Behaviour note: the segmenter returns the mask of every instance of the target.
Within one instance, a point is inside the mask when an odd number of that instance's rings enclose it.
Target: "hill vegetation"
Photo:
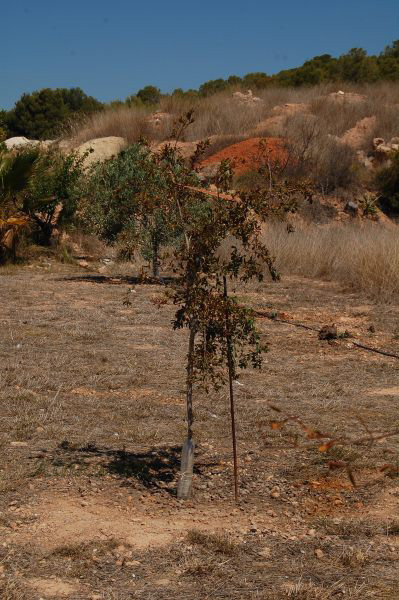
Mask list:
[[[363,48],[354,48],[338,57],[332,57],[329,53],[317,56],[307,61],[301,66],[272,75],[262,72],[249,73],[243,76],[232,75],[226,79],[220,78],[208,81],[199,86],[198,90],[177,88],[170,94],[164,94],[155,86],[149,84],[135,94],[130,95],[124,100],[115,100],[108,104],[104,104],[92,97],[87,95],[79,88],[66,89],[62,88],[52,89],[48,88],[24,94],[10,111],[0,110],[0,127],[7,131],[8,136],[25,136],[29,138],[40,139],[52,138],[58,135],[70,118],[83,114],[88,114],[106,108],[116,108],[121,106],[146,108],[157,106],[163,98],[173,97],[193,101],[226,91],[251,88],[258,91],[272,88],[312,86],[331,83],[345,83],[367,84],[379,81],[399,81],[399,40],[396,40],[378,55],[369,55]]]

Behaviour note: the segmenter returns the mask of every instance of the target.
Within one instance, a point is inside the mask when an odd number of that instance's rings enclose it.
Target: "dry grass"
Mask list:
[[[231,92],[225,92],[204,98],[190,99],[174,96],[169,96],[162,99],[158,108],[161,112],[166,112],[177,118],[191,108],[195,109],[196,121],[185,134],[186,141],[200,140],[215,135],[249,136],[256,124],[272,115],[271,111],[275,106],[287,103],[306,103],[310,105],[310,111],[317,119],[319,128],[324,134],[341,135],[356,124],[362,118],[373,115],[377,117],[376,135],[389,138],[399,133],[399,115],[397,108],[399,101],[399,85],[394,83],[381,82],[373,85],[335,84],[322,85],[309,88],[271,88],[256,92],[263,102],[252,106],[243,106],[233,98]],[[118,106],[90,115],[85,121],[72,124],[69,134],[77,144],[99,137],[112,136],[123,136],[130,142],[136,141],[143,135],[162,140],[169,138],[171,131],[171,124],[151,132],[147,124],[148,108]],[[367,101],[358,103],[345,102],[341,103],[332,101],[327,98],[328,93],[337,91],[338,86],[346,92],[352,92],[365,95]]]
[[[304,177],[310,178],[323,193],[327,193],[337,189],[349,189],[357,184],[360,169],[355,166],[357,162],[355,151],[350,147],[341,143],[329,132],[326,123],[321,119],[312,114],[297,113],[287,118],[284,125],[284,137],[287,141],[287,150],[291,158],[284,173],[285,176]]]
[[[320,530],[328,535],[337,536],[341,537],[343,539],[352,539],[371,538],[384,531],[381,525],[366,519],[340,519],[328,517],[320,517],[315,520],[314,524],[315,530]]]
[[[234,555],[237,551],[237,544],[225,534],[211,534],[205,533],[195,530],[191,530],[188,534],[187,538],[189,543],[199,545],[206,549],[215,553],[219,553],[229,555]]]
[[[4,567],[4,578],[0,577],[0,597],[9,600],[36,600],[45,594],[33,593],[29,580],[51,578],[76,584],[78,591],[69,597],[80,600],[98,595],[105,600],[128,600],[135,596],[148,600],[213,600],[333,600],[337,598],[394,600],[398,597],[397,554],[385,546],[396,542],[397,525],[392,520],[397,504],[383,514],[375,535],[366,528],[358,507],[382,506],[378,495],[398,483],[387,478],[374,486],[364,484],[353,490],[343,472],[329,472],[326,455],[304,446],[293,447],[286,430],[271,431],[269,402],[301,415],[306,423],[347,434],[360,426],[351,416],[355,408],[374,431],[389,430],[397,419],[397,395],[371,395],[377,388],[398,386],[398,374],[391,359],[319,341],[316,333],[258,319],[260,333],[271,344],[263,370],[246,372],[235,387],[240,465],[240,505],[232,502],[231,447],[228,398],[225,387],[208,395],[196,389],[195,404],[196,468],[193,501],[182,505],[174,497],[179,461],[179,445],[185,436],[184,399],[186,331],[172,332],[173,305],[157,309],[152,300],[162,292],[162,287],[109,279],[66,265],[42,263],[21,268],[11,276],[2,270],[0,358],[2,364],[0,438],[0,535],[9,545],[0,544],[0,565]],[[376,326],[379,347],[387,347],[399,318],[397,306],[386,312],[353,294],[345,295],[334,285],[293,277],[276,284],[263,283],[237,289],[253,307],[288,311],[299,320],[315,324],[337,321],[343,315],[362,340],[371,321]],[[106,539],[88,534],[88,538],[64,538],[56,528],[42,528],[63,506],[67,527],[72,519],[65,506],[81,516],[94,517],[102,506],[108,519]],[[137,520],[137,531],[149,530],[161,519],[166,529],[184,519],[185,525],[166,546],[146,548],[127,545],[121,534],[109,531],[117,517],[128,528]],[[385,455],[386,444],[376,444],[364,451],[368,474],[374,466],[398,456],[398,442],[393,438],[387,441],[392,454]],[[334,522],[323,522],[314,537],[308,533],[319,515],[341,518],[346,524],[333,528]],[[123,300],[131,287],[131,307],[123,306]],[[57,539],[59,543],[43,549],[41,542]],[[88,522],[77,520],[77,536]],[[321,560],[314,552],[323,549]]]
[[[130,143],[134,143],[144,136],[148,136],[149,130],[147,121],[148,113],[145,109],[137,108],[131,108],[123,106],[106,110],[91,114],[83,121],[77,121],[72,123],[67,133],[68,138],[72,139],[74,145],[78,145],[93,139],[111,136],[123,137]]]
[[[397,227],[387,228],[374,224],[360,225],[342,225],[298,227],[294,233],[288,234],[285,227],[279,224],[269,225],[265,233],[265,240],[275,257],[279,269],[285,274],[298,274],[316,278],[322,278],[337,281],[349,289],[365,293],[368,297],[380,302],[396,302],[399,297],[399,240]]]

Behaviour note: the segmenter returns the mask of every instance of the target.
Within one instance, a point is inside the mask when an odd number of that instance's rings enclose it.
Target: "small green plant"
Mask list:
[[[378,211],[378,197],[374,194],[370,192],[366,192],[360,202],[364,216],[369,217],[375,216]]]

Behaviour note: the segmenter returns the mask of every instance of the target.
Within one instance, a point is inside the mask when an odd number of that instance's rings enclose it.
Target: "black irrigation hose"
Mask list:
[[[321,332],[319,328],[300,323],[295,322],[278,318],[272,313],[263,312],[259,311],[255,311],[255,314],[260,317],[265,317],[272,321],[290,325],[301,328],[317,332]],[[353,345],[358,348],[386,356],[394,358],[399,359],[399,355],[398,354],[375,348],[366,345],[356,341],[352,341]]]

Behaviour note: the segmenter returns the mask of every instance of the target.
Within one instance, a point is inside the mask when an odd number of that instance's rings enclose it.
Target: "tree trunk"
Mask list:
[[[196,331],[193,325],[190,326],[189,345],[187,359],[186,401],[187,407],[187,439],[183,446],[182,454],[180,475],[177,492],[177,498],[186,500],[191,497],[192,490],[192,483],[194,459],[194,453],[195,445],[193,439],[193,406],[192,402],[193,390],[194,352]]]
[[[160,278],[159,257],[159,251],[160,245],[159,240],[159,236],[157,231],[156,230],[153,234],[152,239],[152,274],[154,278],[158,279]]]

